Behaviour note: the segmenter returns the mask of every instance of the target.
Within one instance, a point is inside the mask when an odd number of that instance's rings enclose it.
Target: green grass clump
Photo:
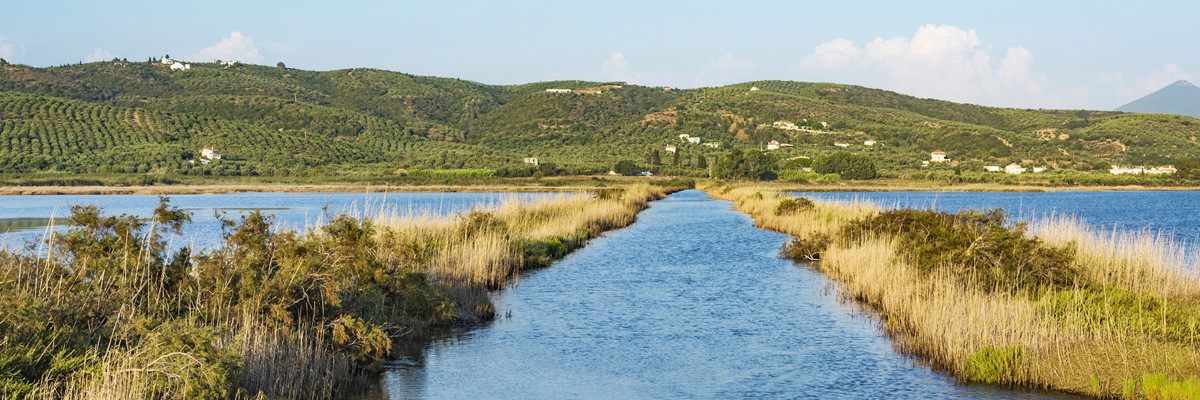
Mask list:
[[[1195,399],[1200,398],[1200,380],[1196,377],[1191,377],[1185,380],[1174,380],[1164,373],[1158,374],[1147,374],[1143,376],[1142,381],[1143,394],[1147,399],[1158,400]]]
[[[1008,383],[1018,381],[1024,352],[1023,347],[1017,346],[989,347],[983,348],[969,356],[966,365],[965,376],[968,380],[989,383]]]
[[[1187,344],[1194,343],[1200,337],[1200,303],[1193,299],[1177,297],[1168,298],[1142,293],[1137,293],[1113,286],[1092,285],[1084,287],[1059,289],[1049,292],[1041,298],[1041,303],[1050,317],[1072,323],[1088,332],[1104,332],[1123,336],[1146,335],[1162,340]]]

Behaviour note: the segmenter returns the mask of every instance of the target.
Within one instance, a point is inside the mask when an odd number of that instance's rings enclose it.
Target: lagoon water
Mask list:
[[[553,193],[375,193],[250,193],[169,195],[171,205],[191,212],[193,220],[183,236],[174,238],[176,245],[192,245],[198,248],[213,248],[221,244],[221,223],[216,217],[217,212],[235,220],[256,209],[274,217],[275,226],[299,230],[328,220],[327,214],[349,213],[361,216],[382,209],[392,209],[403,212],[412,211],[443,215],[469,210],[472,206],[494,204],[509,198],[528,199],[559,195]],[[151,215],[159,200],[157,195],[46,195],[24,196],[0,196],[0,247],[14,248],[42,237],[49,223],[54,222],[54,229],[60,232],[66,230],[62,224],[69,215],[71,206],[92,204],[101,207],[105,215],[128,214],[146,218]]]
[[[1174,234],[1178,239],[1194,242],[1200,235],[1200,192],[1190,191],[1123,191],[1119,192],[1044,192],[1022,193],[986,192],[868,192],[792,193],[796,195],[820,199],[847,201],[860,200],[870,200],[883,207],[898,207],[931,208],[946,211],[956,211],[966,209],[984,210],[1002,208],[1016,219],[1028,220],[1045,216],[1052,213],[1072,215],[1084,219],[1090,224],[1107,228],[1160,230]]]
[[[652,204],[631,227],[610,232],[549,268],[531,272],[495,298],[500,319],[426,344],[387,366],[374,398],[399,399],[554,398],[1052,398],[1055,394],[1024,392],[982,385],[963,385],[897,352],[878,327],[876,316],[838,298],[829,281],[809,267],[776,256],[787,236],[755,228],[750,218],[733,210],[729,202],[713,200],[701,191],[689,190]]]

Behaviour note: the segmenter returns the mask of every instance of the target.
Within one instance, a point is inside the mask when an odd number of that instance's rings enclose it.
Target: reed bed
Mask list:
[[[164,201],[149,223],[127,216],[104,216],[95,208],[74,209],[68,234],[51,236],[45,253],[0,250],[0,398],[170,399],[320,399],[340,397],[374,375],[397,341],[418,340],[434,328],[464,320],[477,321],[495,317],[487,292],[507,286],[525,269],[545,266],[603,232],[628,225],[650,201],[660,199],[675,188],[635,185],[587,195],[566,195],[535,200],[512,200],[480,206],[461,214],[444,217],[429,212],[378,210],[368,217],[339,215],[299,233],[271,227],[271,219],[255,213],[228,224],[224,247],[207,252],[173,251],[163,239],[168,231],[179,231],[190,218]]]
[[[898,349],[921,358],[963,380],[1052,389],[1102,397],[1170,399],[1197,398],[1200,393],[1200,336],[1200,287],[1195,263],[1185,245],[1162,232],[1094,228],[1070,216],[1053,215],[1027,224],[990,225],[964,242],[972,245],[961,258],[930,258],[920,247],[949,251],[935,243],[912,242],[913,235],[938,240],[934,232],[899,233],[865,221],[880,221],[886,210],[869,203],[809,201],[755,187],[708,187],[713,196],[735,202],[738,209],[752,216],[759,226],[796,236],[784,254],[818,254],[807,247],[820,247],[817,268],[838,283],[842,294],[879,312],[882,326],[893,338]],[[972,255],[990,246],[991,255],[1005,255],[1003,245],[1026,245],[1012,262],[1022,268],[1008,280],[985,279],[989,272],[968,268]],[[954,216],[929,212],[908,214],[955,221]],[[1055,261],[1067,263],[1050,272],[1044,271]],[[984,214],[971,215],[977,225]],[[1005,236],[1005,232],[1016,232],[1019,237]],[[1028,258],[1042,263],[1024,263]]]

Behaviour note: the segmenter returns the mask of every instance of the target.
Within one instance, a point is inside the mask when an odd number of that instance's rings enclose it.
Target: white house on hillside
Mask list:
[[[766,150],[775,150],[779,148],[780,148],[780,143],[774,140],[771,141],[766,144]]]
[[[570,93],[573,91],[570,89],[561,89],[552,88],[544,90],[548,93]]]
[[[208,164],[211,160],[218,160],[222,158],[222,157],[218,150],[209,147],[201,148],[200,154],[201,158],[201,164],[204,165]]]
[[[702,144],[704,145],[713,148],[718,148],[720,147],[720,143],[718,142],[709,142]]]
[[[174,71],[175,70],[186,70],[190,69],[190,64],[186,64],[176,61],[170,65],[170,69]]]
[[[1017,164],[1013,163],[1005,167],[1005,173],[1012,174],[1020,174],[1026,171],[1026,169]]]
[[[797,130],[800,128],[790,121],[781,120],[773,122],[772,126],[777,128],[791,130]]]
[[[840,147],[847,148],[851,145],[849,143],[843,142],[835,142],[834,145]]]
[[[985,166],[984,169],[989,172],[999,172],[1001,171],[1001,167],[997,166]]]
[[[539,164],[539,160],[537,158],[531,157],[527,157],[529,158],[524,158],[524,163],[529,164],[536,166],[540,165]]]
[[[667,145],[665,148],[665,150],[672,153],[676,153],[677,149],[677,146],[673,145]]]
[[[931,153],[931,157],[930,162],[945,162],[947,161],[946,157],[946,153],[940,150],[936,150]]]
[[[701,142],[701,138],[697,137],[691,137],[687,138],[687,140],[689,143],[700,144]]]
[[[877,142],[874,140],[867,140],[862,143],[866,146],[874,146]]]

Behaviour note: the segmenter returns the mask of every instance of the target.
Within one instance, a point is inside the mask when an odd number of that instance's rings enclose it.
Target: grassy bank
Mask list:
[[[604,231],[629,225],[646,205],[673,189],[659,186],[636,185],[599,191],[596,196],[568,195],[531,201],[511,200],[452,217],[380,209],[368,216],[335,215],[326,225],[301,233],[273,229],[269,218],[257,213],[226,223],[224,247],[213,251],[174,250],[164,239],[169,232],[185,230],[190,216],[165,201],[148,221],[128,216],[107,216],[92,206],[73,208],[68,234],[52,236],[48,252],[33,254],[31,250],[0,251],[0,398],[128,399],[159,398],[337,398],[375,373],[398,341],[417,340],[433,328],[462,321],[486,320],[495,316],[486,291],[505,287],[521,270],[545,266]]]
[[[706,189],[716,197],[736,202],[738,209],[752,216],[758,226],[795,236],[780,252],[791,258],[808,261],[839,283],[844,293],[878,311],[897,347],[965,380],[1053,389],[1104,397],[1141,398],[1195,398],[1200,392],[1200,347],[1200,280],[1183,270],[1197,267],[1184,257],[1183,245],[1155,232],[1119,232],[1098,230],[1070,218],[1055,217],[1027,225],[1008,221],[1002,212],[941,213],[927,210],[886,210],[867,202],[822,202],[753,187],[712,186]]]

